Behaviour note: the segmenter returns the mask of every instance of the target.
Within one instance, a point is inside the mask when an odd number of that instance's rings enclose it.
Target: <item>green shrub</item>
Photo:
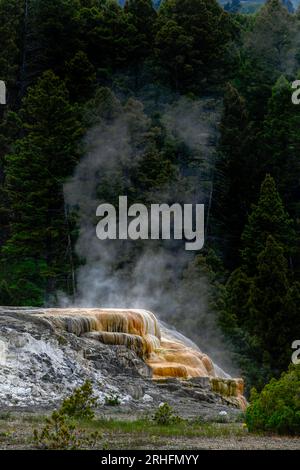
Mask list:
[[[280,434],[300,435],[300,365],[294,365],[289,368],[288,372],[283,373],[279,380],[272,379],[264,388],[259,395],[254,388],[250,399],[251,403],[246,412],[246,423],[250,432],[261,431],[274,432]]]
[[[46,426],[39,432],[34,429],[34,442],[38,448],[47,449],[73,450],[83,448],[89,448],[93,447],[101,436],[98,432],[87,434],[82,431],[78,426],[76,419],[92,420],[94,417],[94,409],[97,403],[97,399],[93,394],[93,390],[91,382],[87,380],[82,386],[75,389],[71,396],[64,400],[59,410],[53,412],[51,416],[46,419]]]
[[[121,402],[119,396],[117,395],[110,395],[105,397],[105,405],[110,406],[116,406],[120,405]]]
[[[56,411],[52,413],[51,417],[46,419],[46,426],[39,433],[35,428],[34,433],[34,441],[38,448],[47,449],[53,449],[70,450],[79,448],[81,443],[78,440],[78,438],[75,433],[75,424],[67,421],[67,417],[60,412]]]
[[[37,447],[46,450],[73,450],[83,448],[92,448],[100,437],[100,434],[96,432],[91,434],[88,436],[76,428],[76,424],[70,421],[70,419],[61,412],[63,411],[54,411],[49,419],[47,418],[45,427],[39,432],[34,429],[34,441]]]
[[[158,408],[155,413],[153,419],[156,424],[161,425],[170,425],[175,424],[183,420],[178,416],[174,414],[173,409],[168,403],[162,403]]]
[[[64,400],[61,406],[61,412],[65,415],[77,419],[86,419],[90,420],[94,418],[94,409],[97,404],[97,398],[93,394],[93,390],[91,382],[88,380],[80,387],[75,389],[71,396]]]

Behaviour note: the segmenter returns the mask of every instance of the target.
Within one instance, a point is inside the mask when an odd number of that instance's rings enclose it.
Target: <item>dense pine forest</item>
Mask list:
[[[197,201],[206,206],[206,237],[204,250],[180,261],[176,279],[169,275],[168,284],[154,306],[160,315],[159,307],[166,290],[175,303],[160,307],[166,319],[200,343],[205,328],[218,328],[247,384],[261,389],[271,377],[278,377],[290,365],[293,341],[300,338],[300,107],[292,103],[292,82],[300,77],[300,13],[292,13],[278,0],[270,0],[252,15],[226,10],[215,0],[164,0],[159,8],[154,7],[151,0],[126,0],[123,7],[113,0],[0,0],[0,77],[7,85],[7,105],[0,108],[0,305],[59,305],[62,298],[76,301],[89,288],[84,269],[93,256],[82,239],[82,227],[86,219],[94,227],[95,207],[90,201],[117,202],[119,195],[127,195],[130,202]],[[136,244],[116,254],[109,268],[103,252],[91,259],[94,265],[104,263],[107,278],[111,269],[128,292],[133,287],[123,279],[141,256],[143,247]],[[92,306],[110,298],[99,280],[99,295],[89,301]],[[111,153],[105,153],[113,137],[121,142]],[[158,286],[152,278],[149,288],[155,298]],[[92,183],[83,163],[88,161],[93,175]],[[169,268],[174,269],[172,257]]]

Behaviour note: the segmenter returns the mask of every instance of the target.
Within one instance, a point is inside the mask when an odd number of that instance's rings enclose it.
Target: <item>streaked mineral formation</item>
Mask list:
[[[243,380],[232,378],[213,363],[210,358],[182,336],[178,337],[174,332],[161,324],[152,312],[138,309],[128,309],[68,308],[66,309],[45,309],[33,310],[27,309],[26,313],[36,321],[40,320],[47,323],[57,331],[65,331],[80,337],[114,346],[124,346],[133,352],[150,367],[153,379],[158,381],[170,378],[178,378],[183,380],[200,377],[208,377],[212,391],[230,399],[243,409],[246,403],[243,394]]]

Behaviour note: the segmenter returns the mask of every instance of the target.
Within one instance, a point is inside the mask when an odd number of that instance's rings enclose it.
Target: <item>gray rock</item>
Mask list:
[[[114,413],[148,412],[155,409],[161,402],[168,402],[178,415],[186,418],[219,419],[219,413],[223,410],[227,411],[226,420],[236,419],[241,411],[220,396],[212,392],[207,378],[196,378],[189,380],[168,379],[157,382],[152,380],[152,373],[150,367],[132,351],[123,346],[109,346],[87,337],[79,337],[72,333],[56,331],[49,322],[32,314],[40,310],[34,309],[0,307],[0,409],[23,409],[27,410],[52,409],[58,406],[60,402],[87,379],[91,380],[100,405],[105,403],[105,396],[115,394],[120,397],[121,405]],[[98,409],[101,414],[111,413],[110,407],[103,407]]]

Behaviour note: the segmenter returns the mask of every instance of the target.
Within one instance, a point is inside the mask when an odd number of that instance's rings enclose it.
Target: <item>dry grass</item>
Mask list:
[[[103,450],[103,446],[112,450],[117,449],[183,449],[263,449],[300,449],[300,439],[284,437],[250,435],[242,423],[207,423],[184,421],[167,426],[158,425],[146,418],[138,418],[134,420],[124,419],[102,419],[98,418],[92,421],[78,421],[78,427],[84,431],[98,431],[104,436],[96,447]],[[28,413],[0,413],[0,449],[34,449],[33,436],[33,429],[41,429],[45,424],[45,415],[40,415]]]

